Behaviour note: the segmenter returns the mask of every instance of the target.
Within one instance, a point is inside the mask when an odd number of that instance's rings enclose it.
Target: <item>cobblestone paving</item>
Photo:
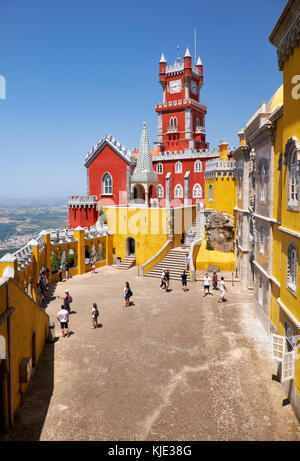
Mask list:
[[[16,416],[16,426],[10,435],[0,440],[157,440],[297,440],[299,424],[290,405],[282,406],[286,396],[280,384],[271,378],[277,371],[276,365],[270,358],[269,339],[254,313],[249,292],[242,293],[238,284],[228,283],[229,290],[227,303],[218,303],[219,292],[211,296],[202,297],[203,290],[201,282],[189,285],[190,291],[183,293],[179,282],[171,282],[169,293],[159,289],[159,279],[137,277],[137,267],[124,273],[112,267],[104,267],[95,274],[88,273],[57,285],[47,308],[51,320],[55,320],[57,341],[53,344],[47,344],[36,369],[21,409]],[[62,302],[54,297],[62,294],[67,287],[73,298],[70,320],[71,337],[61,339],[56,316]],[[122,289],[127,279],[134,293],[132,306],[123,309]],[[92,329],[90,310],[93,301],[99,304],[101,328]]]

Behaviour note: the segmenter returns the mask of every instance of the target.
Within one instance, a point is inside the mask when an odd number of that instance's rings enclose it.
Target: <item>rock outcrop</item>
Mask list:
[[[234,216],[228,213],[224,212],[219,212],[213,211],[208,215],[205,226],[206,236],[206,240],[209,245],[215,250],[223,252],[230,252],[234,251]]]

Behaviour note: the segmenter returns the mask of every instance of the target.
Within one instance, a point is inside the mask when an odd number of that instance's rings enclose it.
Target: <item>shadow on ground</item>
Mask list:
[[[16,412],[14,420],[14,428],[8,433],[0,435],[0,441],[39,441],[48,410],[54,387],[54,353],[55,343],[47,342],[40,357],[24,397],[24,402]],[[56,337],[55,342],[59,339]]]

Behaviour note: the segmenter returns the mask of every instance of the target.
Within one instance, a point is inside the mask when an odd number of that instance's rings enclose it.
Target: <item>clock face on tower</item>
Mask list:
[[[179,93],[181,91],[182,87],[181,79],[177,79],[170,82],[169,89],[170,94],[177,93]]]
[[[190,89],[192,93],[196,95],[197,93],[197,85],[195,81],[193,80],[192,80],[190,85]]]

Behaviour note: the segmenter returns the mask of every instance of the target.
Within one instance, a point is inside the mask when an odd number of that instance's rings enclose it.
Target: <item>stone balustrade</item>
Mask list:
[[[156,104],[156,111],[161,111],[162,109],[169,108],[173,108],[191,105],[202,110],[202,111],[206,113],[207,111],[207,106],[204,105],[193,99],[189,98],[190,99],[182,99],[170,101],[164,103],[160,103]]]
[[[92,206],[96,205],[98,200],[96,195],[73,195],[69,197],[68,205],[71,206]]]

